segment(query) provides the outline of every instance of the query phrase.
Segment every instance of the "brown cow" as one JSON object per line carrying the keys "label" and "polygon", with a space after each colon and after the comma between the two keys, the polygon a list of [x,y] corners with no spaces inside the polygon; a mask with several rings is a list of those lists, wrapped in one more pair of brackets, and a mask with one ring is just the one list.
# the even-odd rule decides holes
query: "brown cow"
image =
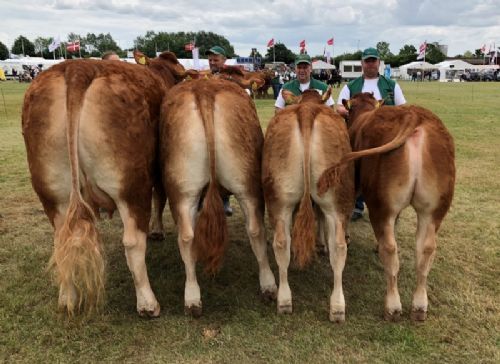
{"label": "brown cow", "polygon": [[[169,93],[164,104],[160,135],[163,181],[172,213],[178,227],[178,245],[186,269],[185,302],[185,311],[195,316],[201,315],[202,305],[199,286],[197,282],[195,265],[197,260],[203,261],[208,272],[216,272],[227,244],[227,226],[220,194],[232,193],[239,202],[246,219],[246,229],[259,266],[259,276],[261,292],[272,297],[276,292],[275,280],[268,261],[263,220],[264,203],[260,181],[263,136],[254,104],[244,90],[234,83],[219,79],[202,79],[177,85]],[[201,200],[201,211],[197,212]]]}
{"label": "brown cow", "polygon": [[[330,261],[334,275],[334,285],[330,301],[330,321],[339,322],[345,321],[345,303],[342,285],[342,274],[346,258],[347,248],[345,233],[354,199],[354,177],[353,168],[342,169],[341,183],[320,198],[316,189],[316,183],[320,175],[328,166],[341,160],[342,156],[351,151],[347,130],[343,118],[322,103],[330,97],[328,91],[323,99],[316,90],[306,90],[299,98],[300,104],[290,106],[280,111],[271,121],[267,129],[263,153],[263,172],[262,177],[266,204],[268,208],[270,221],[275,231],[274,236],[273,247],[279,270],[280,280],[277,299],[277,313],[292,313],[292,297],[287,275],[290,258],[290,247],[294,253],[296,261],[301,268],[309,261],[314,253],[315,243],[314,214],[311,199],[325,218]],[[292,228],[292,220],[295,212],[295,221]]]}
{"label": "brown cow", "polygon": [[[428,306],[426,282],[435,253],[436,245],[436,233],[451,204],[454,190],[455,174],[453,138],[438,117],[426,109],[416,106],[383,107],[378,109],[378,103],[370,93],[357,94],[349,101],[344,100],[344,104],[349,111],[350,126],[349,131],[354,152],[346,154],[339,165],[362,157],[357,165],[360,175],[360,189],[368,206],[370,219],[378,244],[379,255],[384,265],[387,282],[387,290],[385,302],[385,316],[389,321],[398,319],[402,311],[397,285],[399,266],[397,247],[394,232],[395,221],[402,210],[410,204],[416,210],[418,220],[416,238],[416,256],[417,286],[413,296],[412,319],[421,321],[425,320]],[[326,191],[330,185],[335,185],[333,177],[342,169],[338,165],[330,168],[323,174],[318,184],[320,192]]]}
{"label": "brown cow", "polygon": [[155,178],[154,167],[157,151],[157,134],[161,102],[167,90],[186,75],[173,53],[166,52],[152,60],[136,52],[136,60],[147,67],[119,62],[92,60],[75,60],[63,62],[42,73],[33,83],[25,95],[22,118],[23,131],[33,186],[55,231],[54,243],[55,247],[50,264],[55,273],[59,287],[59,306],[71,315],[77,310],[97,308],[102,301],[104,289],[104,259],[95,224],[95,210],[100,206],[111,212],[118,208],[124,225],[123,242],[128,265],[133,277],[136,290],[138,312],[142,315],[159,316],[160,307],[150,287],[145,262],[146,238],[151,206],[151,192]]}

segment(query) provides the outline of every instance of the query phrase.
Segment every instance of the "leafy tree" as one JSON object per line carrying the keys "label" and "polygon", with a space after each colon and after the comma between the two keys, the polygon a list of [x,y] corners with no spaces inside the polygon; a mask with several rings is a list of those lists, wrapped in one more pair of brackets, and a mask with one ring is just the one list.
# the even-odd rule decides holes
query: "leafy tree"
{"label": "leafy tree", "polygon": [[[113,51],[117,53],[121,57],[125,56],[125,52],[121,49],[113,38],[110,33],[105,34],[101,33],[97,35],[93,33],[87,33],[86,37],[81,37],[78,35],[71,33],[68,35],[68,39],[73,41],[80,39],[82,57],[83,56],[100,57],[104,53],[108,51]],[[91,48],[89,53],[85,48],[85,46],[89,46],[86,48]]]}
{"label": "leafy tree", "polygon": [[483,53],[481,49],[476,49],[473,55],[473,57],[481,58],[483,57]]}
{"label": "leafy tree", "polygon": [[34,44],[25,37],[21,35],[14,41],[14,43],[11,49],[11,53],[16,54],[22,54],[31,56],[35,56],[35,48]]}
{"label": "leafy tree", "polygon": [[434,64],[444,61],[446,57],[436,45],[428,42],[427,46],[425,58],[426,62],[428,62]]}
{"label": "leafy tree", "polygon": [[1,42],[0,43],[0,60],[4,60],[9,58],[9,52],[7,46]]}
{"label": "leafy tree", "polygon": [[467,58],[471,58],[477,56],[470,51],[466,51],[465,53],[464,51],[463,57]]}
{"label": "leafy tree", "polygon": [[154,57],[156,52],[169,51],[175,53],[178,58],[192,58],[192,52],[185,49],[185,45],[194,41],[199,50],[200,57],[205,57],[205,52],[215,45],[219,45],[225,49],[227,58],[231,58],[235,56],[233,47],[225,37],[211,32],[199,31],[201,32],[182,32],[172,33],[148,31],[145,36],[140,36],[136,38],[134,42],[136,47],[150,57]]}
{"label": "leafy tree", "polygon": [[377,43],[376,48],[379,53],[380,57],[384,60],[388,57],[392,56],[392,54],[390,51],[389,47],[389,43],[388,43],[384,41],[381,41]]}
{"label": "leafy tree", "polygon": [[[293,63],[296,57],[294,53],[290,50],[282,43],[279,42],[274,44],[274,60],[277,62],[284,62],[285,64],[289,64]],[[273,62],[273,48],[269,47],[265,56],[265,62]]]}
{"label": "leafy tree", "polygon": [[53,39],[49,38],[38,37],[34,40],[35,54],[45,58],[50,58],[51,54],[51,52],[49,52],[48,47],[51,43]]}

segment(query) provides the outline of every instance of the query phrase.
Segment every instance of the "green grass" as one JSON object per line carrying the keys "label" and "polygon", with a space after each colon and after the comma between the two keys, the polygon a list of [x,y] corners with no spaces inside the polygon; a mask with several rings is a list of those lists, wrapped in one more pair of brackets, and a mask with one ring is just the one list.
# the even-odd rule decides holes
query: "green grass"
{"label": "green grass", "polygon": [[[415,214],[410,209],[403,212],[397,231],[401,263],[399,283],[404,313],[401,323],[389,323],[382,320],[385,283],[382,266],[374,250],[375,240],[367,218],[350,225],[351,239],[343,281],[347,307],[346,324],[336,326],[328,321],[328,303],[332,282],[331,268],[326,257],[319,257],[304,271],[290,270],[289,279],[294,299],[294,314],[278,317],[275,306],[259,300],[257,266],[244,231],[244,221],[235,202],[236,214],[229,219],[230,243],[222,270],[213,278],[199,275],[204,311],[203,318],[193,319],[183,315],[184,268],[177,248],[175,227],[168,211],[164,216],[168,231],[165,242],[149,242],[147,260],[151,284],[162,307],[161,318],[153,320],[140,319],[136,314],[133,283],[125,261],[121,240],[122,226],[118,216],[98,223],[107,255],[107,298],[103,313],[86,319],[69,320],[57,313],[57,290],[45,270],[52,250],[52,229],[31,186],[20,127],[22,98],[27,85],[4,81],[0,86],[0,362],[178,362],[182,363],[239,362],[277,363],[303,362],[426,363],[435,362],[458,363],[500,363],[499,263],[500,251],[499,211],[500,149],[497,144],[500,136],[500,83],[449,84],[433,83],[401,83],[408,102],[428,107],[441,118],[454,136],[456,145],[457,183],[453,205],[439,232],[437,255],[429,277],[429,316],[424,324],[410,322],[408,313],[415,284],[414,261]],[[273,100],[255,100],[259,116],[264,128],[274,113]],[[271,248],[272,269],[277,273]],[[205,330],[213,330],[214,335],[204,335]]]}

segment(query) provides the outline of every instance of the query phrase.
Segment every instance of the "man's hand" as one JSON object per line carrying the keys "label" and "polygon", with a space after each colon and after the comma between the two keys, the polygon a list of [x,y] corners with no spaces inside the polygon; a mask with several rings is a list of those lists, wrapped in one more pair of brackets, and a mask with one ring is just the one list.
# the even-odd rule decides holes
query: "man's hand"
{"label": "man's hand", "polygon": [[341,116],[345,118],[347,117],[349,112],[348,111],[343,105],[339,104],[336,105],[336,110]]}

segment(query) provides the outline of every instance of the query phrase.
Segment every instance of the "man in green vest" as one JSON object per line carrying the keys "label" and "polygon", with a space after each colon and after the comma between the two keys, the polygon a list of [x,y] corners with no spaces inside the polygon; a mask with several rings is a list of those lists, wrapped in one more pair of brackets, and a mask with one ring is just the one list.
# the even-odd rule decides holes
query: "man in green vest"
{"label": "man in green vest", "polygon": [[[366,92],[371,92],[377,100],[384,100],[384,105],[392,106],[405,104],[406,100],[399,85],[394,81],[384,76],[379,74],[380,58],[378,51],[374,48],[368,48],[363,51],[361,63],[362,69],[362,76],[353,80],[346,85],[340,92],[336,109],[339,114],[345,117],[348,115],[348,111],[342,104],[343,99],[348,100],[357,93]],[[363,196],[359,196],[356,200],[355,207],[351,220],[357,220],[363,216],[364,206],[364,201]]]}
{"label": "man in green vest", "polygon": [[[286,107],[286,102],[282,96],[282,91],[283,89],[291,91],[296,96],[300,96],[302,92],[308,89],[316,89],[321,95],[327,90],[328,86],[327,84],[315,79],[311,77],[312,69],[312,64],[310,56],[307,54],[299,54],[296,58],[295,62],[297,78],[286,83],[285,83],[280,91],[275,103],[275,111],[277,112]],[[331,96],[325,104],[328,106],[332,106],[335,104]]]}

